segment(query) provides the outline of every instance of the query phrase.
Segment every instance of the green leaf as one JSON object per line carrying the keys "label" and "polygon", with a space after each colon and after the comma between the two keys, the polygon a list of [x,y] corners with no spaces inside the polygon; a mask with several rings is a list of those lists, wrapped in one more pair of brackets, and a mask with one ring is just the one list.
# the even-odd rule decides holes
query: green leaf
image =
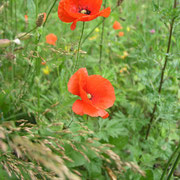
{"label": "green leaf", "polygon": [[120,135],[124,135],[126,134],[126,130],[122,127],[118,119],[108,120],[110,119],[100,119],[99,122],[99,132],[97,134],[98,137],[103,140],[108,141],[109,137],[117,138]]}
{"label": "green leaf", "polygon": [[140,180],[154,180],[154,175],[152,170],[146,170],[145,173],[146,173],[146,177],[141,177]]}

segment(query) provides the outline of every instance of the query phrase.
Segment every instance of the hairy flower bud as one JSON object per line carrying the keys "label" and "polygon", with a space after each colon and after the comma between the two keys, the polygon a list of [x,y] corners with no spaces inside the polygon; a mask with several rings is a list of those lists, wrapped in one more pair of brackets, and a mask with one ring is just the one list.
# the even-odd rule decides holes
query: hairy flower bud
{"label": "hairy flower bud", "polygon": [[36,22],[37,27],[43,26],[42,25],[44,21],[44,13],[40,13],[42,14],[39,14],[37,19]]}

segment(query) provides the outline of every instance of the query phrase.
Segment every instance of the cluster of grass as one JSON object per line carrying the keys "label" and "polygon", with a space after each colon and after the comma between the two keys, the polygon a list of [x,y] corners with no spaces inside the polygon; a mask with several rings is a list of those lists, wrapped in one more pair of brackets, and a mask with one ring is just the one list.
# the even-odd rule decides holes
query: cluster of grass
{"label": "cluster of grass", "polygon": [[[3,0],[0,4],[0,39],[7,39],[12,40],[19,38],[22,43],[18,45],[12,42],[6,47],[0,47],[0,175],[0,179],[83,179],[95,180],[114,179],[156,180],[161,179],[180,178],[180,172],[178,164],[180,157],[180,92],[179,88],[180,72],[180,6],[177,1],[165,0],[138,0],[132,1],[124,0],[121,5],[117,6],[115,0],[106,1],[106,7],[110,6],[113,10],[108,18],[104,20],[101,16],[92,21],[85,23],[84,31],[76,70],[81,67],[86,67],[89,74],[98,74],[109,80],[115,89],[116,99],[114,106],[108,110],[110,116],[106,119],[75,115],[72,111],[72,105],[77,98],[68,92],[67,84],[74,70],[83,23],[78,21],[75,31],[70,31],[70,24],[64,23],[59,20],[57,15],[58,1],[26,0]],[[38,14],[46,12],[47,16],[43,26],[35,28]],[[46,35],[54,33],[58,39],[55,46],[46,43]],[[115,21],[119,21],[123,28],[119,30],[112,29]],[[25,15],[29,17],[25,20]]]}

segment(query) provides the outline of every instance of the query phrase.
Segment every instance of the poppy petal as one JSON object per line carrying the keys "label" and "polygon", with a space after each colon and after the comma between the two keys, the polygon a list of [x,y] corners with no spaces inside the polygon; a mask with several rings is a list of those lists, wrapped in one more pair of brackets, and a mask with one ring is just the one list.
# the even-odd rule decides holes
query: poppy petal
{"label": "poppy petal", "polygon": [[86,69],[87,68],[80,68],[77,72],[72,75],[68,83],[68,91],[73,94],[76,95],[80,96],[80,87],[81,87],[85,86],[87,77],[88,77],[88,73]]}
{"label": "poppy petal", "polygon": [[74,17],[70,16],[67,12],[65,8],[66,7],[68,6],[68,2],[66,0],[62,0],[59,2],[58,11],[58,16],[61,21],[69,23],[67,22],[72,22],[76,19]]}
{"label": "poppy petal", "polygon": [[74,21],[73,22],[71,26],[71,30],[74,30],[76,27],[76,23],[79,21],[90,21],[98,17],[98,16],[107,17],[110,15],[111,9],[109,6],[108,8],[104,9],[96,14],[92,15],[86,15],[86,14],[80,17]]}
{"label": "poppy petal", "polygon": [[86,114],[90,116],[95,117],[101,116],[103,118],[107,118],[109,115],[105,110],[101,109],[99,109],[89,104],[84,102],[81,100],[76,100],[72,107],[73,112],[79,115],[83,115]]}
{"label": "poppy petal", "polygon": [[115,21],[113,25],[113,29],[117,30],[122,29],[122,28],[121,24],[117,21]]}
{"label": "poppy petal", "polygon": [[86,84],[87,92],[88,94],[89,92],[92,96],[92,98],[91,100],[92,104],[101,109],[106,109],[110,107],[114,104],[115,98],[114,88],[113,87],[109,80],[108,80],[104,78],[99,75],[90,75],[92,76],[88,76],[87,81],[87,86]]}
{"label": "poppy petal", "polygon": [[100,9],[102,4],[102,0],[92,0],[94,1],[90,0],[78,0],[79,4],[79,6],[83,9],[88,9],[91,13],[92,14],[96,14]]}
{"label": "poppy petal", "polygon": [[57,36],[51,33],[50,35],[49,33],[46,37],[46,43],[50,44],[55,46],[56,45],[57,37]]}

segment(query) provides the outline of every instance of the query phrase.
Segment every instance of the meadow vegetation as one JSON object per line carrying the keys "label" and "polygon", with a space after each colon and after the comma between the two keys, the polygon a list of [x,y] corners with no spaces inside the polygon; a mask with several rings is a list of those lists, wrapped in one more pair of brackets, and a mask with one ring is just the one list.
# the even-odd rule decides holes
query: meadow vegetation
{"label": "meadow vegetation", "polygon": [[[85,22],[78,21],[75,29],[71,30],[71,23],[62,22],[58,16],[58,9],[59,1],[55,0],[48,1],[42,0],[1,0],[0,5],[0,180],[28,179],[37,180],[43,179],[100,180],[167,180],[180,178],[180,68],[180,0],[103,0],[102,9],[110,6],[111,10],[109,17],[101,17]],[[114,88],[116,101],[106,110],[110,116],[106,118],[89,116],[87,112],[83,115],[75,114],[72,109],[73,104],[79,97],[68,91],[68,83],[73,74],[81,68],[86,68],[89,75],[99,75],[108,80]],[[99,97],[105,90],[103,87]]]}

